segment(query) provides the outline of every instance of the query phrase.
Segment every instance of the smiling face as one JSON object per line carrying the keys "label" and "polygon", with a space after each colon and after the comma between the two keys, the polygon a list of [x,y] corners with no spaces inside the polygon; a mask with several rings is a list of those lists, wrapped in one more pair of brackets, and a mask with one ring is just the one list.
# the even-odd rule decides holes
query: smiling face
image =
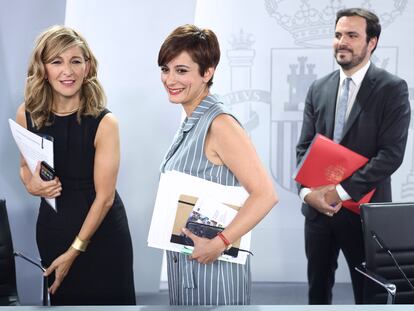
{"label": "smiling face", "polygon": [[191,115],[192,111],[196,108],[203,98],[207,96],[209,92],[209,89],[207,84],[214,72],[214,68],[208,68],[202,77],[199,72],[199,67],[197,63],[195,63],[187,52],[184,51],[170,61],[170,62],[165,65],[161,66],[161,79],[167,92],[170,102],[182,104],[188,116]]}
{"label": "smiling face", "polygon": [[335,31],[335,37],[333,43],[334,55],[337,62],[345,72],[352,74],[365,65],[369,60],[373,50],[376,46],[377,38],[375,37],[370,39],[367,44],[366,25],[366,21],[364,18],[357,16],[343,16],[338,20]]}
{"label": "smiling face", "polygon": [[53,91],[54,99],[56,101],[72,99],[80,99],[80,92],[84,79],[87,75],[89,70],[89,63],[84,57],[82,49],[77,45],[66,50],[45,64],[46,78],[51,86]]}

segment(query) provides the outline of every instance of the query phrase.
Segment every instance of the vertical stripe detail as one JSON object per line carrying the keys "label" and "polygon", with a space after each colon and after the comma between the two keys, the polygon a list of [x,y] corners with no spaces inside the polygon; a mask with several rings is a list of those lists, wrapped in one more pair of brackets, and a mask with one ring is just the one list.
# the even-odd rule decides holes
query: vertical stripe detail
{"label": "vertical stripe detail", "polygon": [[[248,258],[245,265],[240,265],[219,261],[206,265],[188,259],[187,255],[167,251],[167,263],[170,305],[244,305],[250,302],[250,286],[251,281],[250,274],[250,259]],[[213,120],[220,114],[229,114],[223,104],[219,102],[217,97],[208,95],[194,111],[191,116],[185,119],[178,130],[161,166],[161,171],[175,170],[224,185],[238,186],[239,182],[227,167],[213,164],[205,156],[204,147],[206,136]]]}

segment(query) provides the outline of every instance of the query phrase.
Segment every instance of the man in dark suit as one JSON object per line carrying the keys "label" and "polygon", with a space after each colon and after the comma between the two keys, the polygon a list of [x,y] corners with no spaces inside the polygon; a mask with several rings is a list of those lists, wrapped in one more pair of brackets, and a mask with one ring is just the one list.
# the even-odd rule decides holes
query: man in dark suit
{"label": "man in dark suit", "polygon": [[405,150],[410,119],[410,108],[407,85],[405,81],[377,67],[370,62],[370,58],[377,45],[381,30],[378,18],[375,14],[364,9],[346,9],[337,12],[334,43],[334,56],[341,69],[313,82],[308,92],[305,105],[302,131],[297,147],[297,162],[301,161],[315,135],[319,133],[333,139],[342,145],[368,158],[368,163],[338,185],[328,185],[315,189],[300,187],[300,195],[303,201],[302,212],[305,217],[305,249],[308,262],[309,304],[331,304],[332,294],[339,250],[342,250],[349,266],[356,303],[362,303],[363,295],[363,279],[353,268],[364,260],[364,253],[360,216],[341,206],[343,201],[350,199],[358,201],[372,189],[376,189],[371,201],[376,202],[391,201],[391,175],[402,163]]}

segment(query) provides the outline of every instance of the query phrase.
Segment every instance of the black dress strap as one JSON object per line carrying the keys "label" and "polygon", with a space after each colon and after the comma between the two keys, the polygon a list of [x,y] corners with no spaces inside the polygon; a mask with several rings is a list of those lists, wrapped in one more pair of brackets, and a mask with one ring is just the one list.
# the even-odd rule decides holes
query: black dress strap
{"label": "black dress strap", "polygon": [[30,114],[27,110],[25,110],[25,113],[26,119],[27,128],[29,131],[33,131],[34,128]]}

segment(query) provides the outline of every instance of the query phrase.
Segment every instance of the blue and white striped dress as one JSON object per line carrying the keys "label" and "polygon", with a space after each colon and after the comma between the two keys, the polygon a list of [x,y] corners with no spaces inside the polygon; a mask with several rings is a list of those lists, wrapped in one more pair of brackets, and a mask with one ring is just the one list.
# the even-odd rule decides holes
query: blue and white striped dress
{"label": "blue and white striped dress", "polygon": [[[174,252],[167,251],[167,264],[170,305],[241,305],[250,303],[251,281],[251,275],[249,257],[245,265],[234,264],[218,260],[211,264],[205,265],[189,259],[186,255]],[[214,118],[223,113],[228,114],[223,104],[219,102],[216,96],[209,95],[200,103],[190,116],[185,119],[175,136],[172,144],[161,166],[161,172],[175,170],[224,185],[239,186],[238,180],[226,166],[214,164],[207,159],[204,152],[205,139],[209,128]]]}

